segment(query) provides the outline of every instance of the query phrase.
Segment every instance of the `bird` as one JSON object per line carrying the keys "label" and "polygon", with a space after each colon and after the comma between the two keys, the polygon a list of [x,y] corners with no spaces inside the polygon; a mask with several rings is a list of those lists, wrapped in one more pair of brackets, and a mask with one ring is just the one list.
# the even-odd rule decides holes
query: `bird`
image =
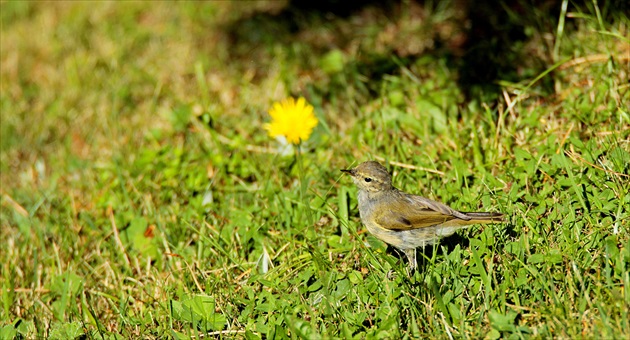
{"label": "bird", "polygon": [[417,269],[416,248],[434,244],[441,238],[451,235],[459,229],[475,224],[500,223],[505,221],[504,214],[492,212],[464,212],[456,210],[444,204],[416,195],[403,192],[392,185],[392,177],[383,165],[375,161],[368,161],[360,164],[354,168],[341,170],[352,177],[353,182],[358,188],[358,206],[361,220],[369,232],[380,240],[401,250],[408,257],[410,271]]}

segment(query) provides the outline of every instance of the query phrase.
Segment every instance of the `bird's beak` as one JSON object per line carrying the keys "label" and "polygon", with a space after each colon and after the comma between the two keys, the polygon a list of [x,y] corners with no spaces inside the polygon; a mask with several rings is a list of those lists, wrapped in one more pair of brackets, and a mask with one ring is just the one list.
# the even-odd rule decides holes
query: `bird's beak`
{"label": "bird's beak", "polygon": [[341,172],[346,173],[352,176],[354,176],[355,172],[354,169],[344,169],[340,170]]}

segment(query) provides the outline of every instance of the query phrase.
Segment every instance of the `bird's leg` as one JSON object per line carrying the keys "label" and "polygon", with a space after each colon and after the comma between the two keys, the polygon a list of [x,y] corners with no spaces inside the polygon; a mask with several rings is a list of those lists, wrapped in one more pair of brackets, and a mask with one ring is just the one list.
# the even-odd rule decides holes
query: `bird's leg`
{"label": "bird's leg", "polygon": [[411,275],[412,272],[417,269],[416,254],[416,248],[412,248],[410,249],[403,249],[403,251],[407,257],[409,262],[409,274]]}

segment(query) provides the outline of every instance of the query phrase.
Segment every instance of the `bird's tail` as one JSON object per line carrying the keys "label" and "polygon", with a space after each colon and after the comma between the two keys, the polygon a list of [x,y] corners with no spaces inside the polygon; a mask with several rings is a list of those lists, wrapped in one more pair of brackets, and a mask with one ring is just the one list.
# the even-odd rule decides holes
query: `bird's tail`
{"label": "bird's tail", "polygon": [[475,212],[457,212],[460,216],[451,220],[445,222],[440,225],[446,227],[455,227],[460,228],[469,226],[475,224],[500,223],[505,221],[503,214],[499,213]]}
{"label": "bird's tail", "polygon": [[467,222],[471,223],[499,223],[505,221],[504,214],[499,213],[485,212],[465,212],[464,214],[472,219]]}

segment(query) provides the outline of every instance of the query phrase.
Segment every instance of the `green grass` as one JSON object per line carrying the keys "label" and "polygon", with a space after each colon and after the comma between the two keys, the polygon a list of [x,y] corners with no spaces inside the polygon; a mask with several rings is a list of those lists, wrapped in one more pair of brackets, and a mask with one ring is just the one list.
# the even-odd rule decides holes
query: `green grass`
{"label": "green grass", "polygon": [[[571,5],[552,18],[544,8],[496,9],[497,18],[506,10],[505,34],[489,40],[487,62],[497,62],[496,81],[476,84],[461,36],[466,34],[466,13],[447,5],[421,7],[410,1],[384,9],[367,6],[338,16],[287,7],[283,2],[145,4],[138,2],[1,2],[1,83],[0,338],[181,338],[194,337],[281,338],[621,338],[630,333],[630,111],[628,18],[613,8]],[[444,202],[460,210],[502,211],[509,216],[506,224],[467,229],[422,253],[419,272],[407,277],[404,257],[366,233],[358,217],[355,187],[338,170],[372,158],[410,166],[390,166],[398,188]],[[301,150],[300,161],[277,153],[278,144],[262,129],[271,103],[289,96],[305,96],[314,106],[321,123]],[[508,33],[516,28],[525,32],[518,40]]]}

